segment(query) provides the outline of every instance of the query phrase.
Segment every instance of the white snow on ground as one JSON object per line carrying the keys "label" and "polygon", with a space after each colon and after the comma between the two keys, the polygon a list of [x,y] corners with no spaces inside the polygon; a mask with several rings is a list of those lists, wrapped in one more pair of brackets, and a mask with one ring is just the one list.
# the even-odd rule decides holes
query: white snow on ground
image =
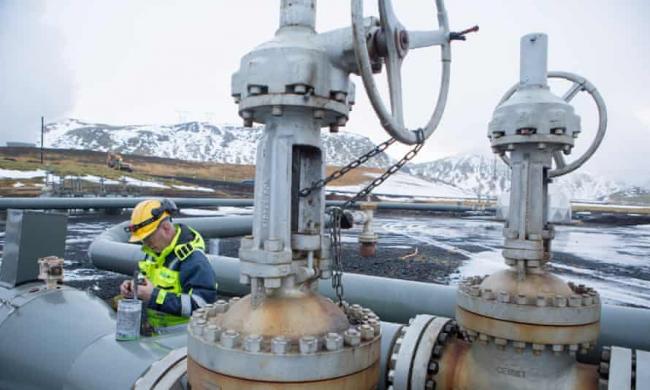
{"label": "white snow on ground", "polygon": [[[650,250],[650,224],[641,226],[609,227],[605,229],[574,226],[556,226],[556,238],[553,242],[555,257],[551,264],[557,275],[565,280],[594,287],[599,292],[605,303],[636,305],[650,308],[650,281],[635,276],[635,270],[647,274],[650,269],[648,254]],[[455,285],[462,279],[469,276],[490,274],[506,268],[501,252],[503,242],[501,222],[487,220],[450,218],[407,217],[400,219],[375,218],[375,231],[379,234],[381,244],[390,246],[403,245],[414,247],[421,245],[433,245],[451,252],[462,254],[469,257],[450,277],[451,284]],[[357,236],[343,235],[343,242],[356,242]],[[570,265],[562,261],[562,257],[572,261]]]}
{"label": "white snow on ground", "polygon": [[25,184],[21,182],[17,182],[13,184],[13,187],[16,188],[24,187],[25,185]]}
{"label": "white snow on ground", "polygon": [[234,207],[220,206],[217,210],[213,210],[190,208],[182,208],[181,213],[188,216],[216,216],[239,215],[250,215],[253,211],[252,207]]}
{"label": "white snow on ground", "polygon": [[204,187],[196,186],[173,185],[172,185],[172,187],[176,189],[193,191],[208,192],[215,192],[214,189]]}
{"label": "white snow on ground", "polygon": [[0,179],[28,179],[40,177],[45,177],[47,173],[46,171],[38,169],[39,170],[25,171],[5,169],[0,168]]}
{"label": "white snow on ground", "polygon": [[156,182],[146,181],[145,181],[133,178],[126,176],[123,177],[119,179],[121,180],[125,180],[127,184],[140,187],[161,188],[170,188],[167,186]]}
{"label": "white snow on ground", "polygon": [[[452,186],[446,184],[431,182],[402,172],[398,172],[390,177],[372,192],[379,196],[386,196],[409,197],[411,201],[413,197],[428,198],[467,198],[472,196],[471,194]],[[364,173],[368,178],[367,182],[363,184],[350,186],[328,186],[327,188],[330,192],[349,193],[357,193],[367,185],[373,179],[381,175],[377,173]]]}

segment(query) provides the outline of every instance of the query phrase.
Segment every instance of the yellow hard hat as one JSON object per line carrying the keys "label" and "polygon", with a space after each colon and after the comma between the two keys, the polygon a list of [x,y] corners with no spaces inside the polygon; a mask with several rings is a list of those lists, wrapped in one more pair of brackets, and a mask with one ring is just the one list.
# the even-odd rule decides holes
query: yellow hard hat
{"label": "yellow hard hat", "polygon": [[128,242],[139,242],[143,240],[154,232],[165,218],[171,216],[171,213],[177,211],[177,208],[173,201],[167,199],[161,200],[150,199],[138,203],[132,211],[130,223],[124,230],[132,234]]}

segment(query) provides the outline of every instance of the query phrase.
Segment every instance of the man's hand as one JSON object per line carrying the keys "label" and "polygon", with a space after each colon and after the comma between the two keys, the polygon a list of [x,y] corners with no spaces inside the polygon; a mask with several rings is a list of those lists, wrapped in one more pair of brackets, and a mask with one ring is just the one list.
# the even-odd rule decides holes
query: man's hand
{"label": "man's hand", "polygon": [[126,298],[133,298],[132,280],[128,279],[130,280],[124,280],[120,286],[120,294]]}
{"label": "man's hand", "polygon": [[143,284],[138,284],[138,298],[142,300],[146,304],[148,303],[151,297],[154,287],[148,279],[149,278],[144,278],[145,283]]}

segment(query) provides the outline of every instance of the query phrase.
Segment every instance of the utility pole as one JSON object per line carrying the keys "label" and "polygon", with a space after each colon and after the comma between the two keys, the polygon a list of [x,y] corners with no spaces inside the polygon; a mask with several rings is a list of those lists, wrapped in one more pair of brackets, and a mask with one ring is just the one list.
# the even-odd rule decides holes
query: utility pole
{"label": "utility pole", "polygon": [[41,142],[40,161],[42,166],[44,162],[44,155],[43,157],[44,151],[44,116],[41,116]]}

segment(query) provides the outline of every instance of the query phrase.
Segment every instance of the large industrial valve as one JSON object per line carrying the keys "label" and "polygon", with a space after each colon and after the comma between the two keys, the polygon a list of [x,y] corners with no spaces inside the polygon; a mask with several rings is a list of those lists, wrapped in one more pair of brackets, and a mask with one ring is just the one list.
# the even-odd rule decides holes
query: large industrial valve
{"label": "large industrial valve", "polygon": [[[379,0],[380,19],[379,24],[381,28],[370,35],[364,26],[363,9],[363,0],[352,0],[352,28],[354,36],[354,49],[360,74],[370,101],[379,118],[382,125],[389,134],[400,142],[407,144],[421,143],[432,134],[438,125],[445,107],[449,88],[451,54],[450,43],[451,39],[464,39],[461,34],[477,30],[477,26],[462,33],[450,33],[447,15],[443,0],[436,0],[439,29],[434,31],[407,31],[396,17],[390,0]],[[440,45],[442,54],[442,66],[441,83],[437,102],[433,114],[424,128],[413,131],[406,128],[404,124],[401,75],[401,67],[404,59],[410,49],[426,47]],[[387,110],[377,89],[373,75],[373,67],[368,48],[368,40],[373,46],[374,50],[378,56],[385,58],[390,96],[391,112]]]}
{"label": "large industrial valve", "polygon": [[[556,177],[564,175],[577,169],[583,165],[587,160],[591,158],[600,145],[605,135],[607,127],[607,113],[606,106],[602,97],[594,85],[585,78],[573,73],[556,71],[550,71],[547,78],[553,78],[567,80],[573,83],[571,86],[562,96],[562,100],[568,103],[580,92],[585,91],[588,93],[596,105],[598,113],[598,128],[590,146],[581,156],[568,164],[566,162],[563,155],[569,155],[573,146],[572,143],[568,143],[561,153],[557,151],[553,153],[553,159],[555,163],[555,168],[548,173],[549,177]],[[498,106],[500,106],[510,99],[519,89],[520,85],[519,83],[509,89],[504,95],[500,101]],[[500,151],[502,160],[508,165],[510,165],[510,159],[502,148]],[[556,135],[564,135],[565,129],[561,128],[557,128],[552,132]],[[491,134],[491,138],[498,138],[503,135],[496,130]],[[565,135],[575,138],[578,137],[580,130]],[[494,139],[493,145],[504,144],[508,145],[508,142],[496,142]]]}
{"label": "large industrial valve", "polygon": [[[332,235],[325,234],[325,191],[322,185],[312,188],[312,183],[323,182],[326,163],[320,132],[324,126],[333,132],[345,125],[354,101],[355,88],[349,77],[351,73],[360,73],[357,56],[362,52],[368,65],[371,50],[375,65],[386,59],[391,85],[391,99],[398,126],[389,127],[395,138],[404,142],[421,144],[432,133],[442,114],[447,95],[449,74],[449,34],[442,0],[437,0],[441,30],[430,33],[413,33],[414,47],[436,44],[443,46],[443,85],[438,105],[429,126],[418,132],[397,131],[403,127],[399,67],[409,45],[409,37],[392,13],[390,1],[380,1],[381,20],[362,18],[358,2],[353,2],[354,26],[318,34],[315,29],[316,0],[282,0],[280,6],[280,25],[273,38],[243,56],[238,71],[232,75],[232,93],[246,127],[261,122],[265,127],[257,149],[254,197],[255,205],[252,234],[243,238],[239,249],[241,283],[251,287],[251,295],[197,313],[190,325],[188,348],[189,381],[193,388],[252,389],[280,388],[285,389],[319,388],[374,389],[379,381],[381,336],[377,317],[368,309],[343,303],[340,256]],[[332,285],[337,291],[338,303],[317,294],[318,280],[332,278]],[[362,37],[363,50],[354,42],[356,34]],[[374,37],[369,50],[365,36]],[[462,40],[462,33],[453,36]]]}

